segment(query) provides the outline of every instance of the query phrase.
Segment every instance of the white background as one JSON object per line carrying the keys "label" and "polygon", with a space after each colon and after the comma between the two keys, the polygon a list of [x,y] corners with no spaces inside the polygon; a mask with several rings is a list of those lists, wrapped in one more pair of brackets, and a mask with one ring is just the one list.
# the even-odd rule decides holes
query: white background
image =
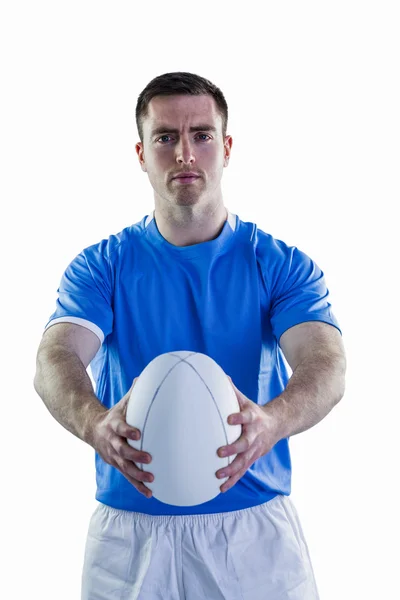
{"label": "white background", "polygon": [[397,341],[399,337],[398,281],[399,239],[395,210],[399,201],[399,20],[395,12],[396,2],[315,1],[268,3],[199,2],[150,4],[130,2],[46,1],[3,3],[0,14],[1,74],[1,213],[2,413],[1,540],[3,551],[0,595],[8,600],[28,597],[57,600],[79,598],[81,568],[89,518],[95,507],[94,450],[63,429],[51,416],[33,388],[36,352],[44,326],[55,307],[56,292],[63,270],[82,249],[138,221],[153,210],[153,192],[146,173],[141,171],[134,147],[139,140],[134,117],[137,97],[151,79],[165,72],[189,71],[210,79],[223,91],[229,106],[228,134],[233,136],[232,156],[221,180],[225,205],[242,219],[309,254],[324,271],[335,313],[341,326],[348,359],[346,396],[327,418],[312,429],[291,439],[293,470],[292,500],[297,507],[310,550],[322,600],[398,597],[398,539],[399,535],[397,409],[399,398]]}

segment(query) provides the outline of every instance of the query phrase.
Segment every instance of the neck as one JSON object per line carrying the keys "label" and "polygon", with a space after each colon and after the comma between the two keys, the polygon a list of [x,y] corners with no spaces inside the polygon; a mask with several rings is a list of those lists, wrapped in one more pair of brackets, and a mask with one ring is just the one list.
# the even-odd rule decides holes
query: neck
{"label": "neck", "polygon": [[180,210],[169,211],[159,207],[155,207],[154,216],[159,232],[167,241],[173,245],[182,247],[189,246],[213,240],[219,236],[223,228],[228,216],[228,212],[222,203],[211,209],[207,206],[201,210],[199,207],[173,207]]}

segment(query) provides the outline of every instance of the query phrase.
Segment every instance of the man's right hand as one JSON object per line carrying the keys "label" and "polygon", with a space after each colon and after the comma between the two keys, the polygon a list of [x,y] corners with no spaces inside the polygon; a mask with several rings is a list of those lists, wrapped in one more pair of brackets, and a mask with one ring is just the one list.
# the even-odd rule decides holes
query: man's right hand
{"label": "man's right hand", "polygon": [[106,462],[119,470],[130,483],[141,493],[149,499],[152,495],[152,491],[141,482],[146,481],[153,481],[155,476],[138,468],[134,463],[147,463],[151,462],[151,458],[150,454],[136,450],[128,444],[127,438],[139,440],[141,434],[139,430],[129,426],[126,422],[126,415],[127,405],[133,388],[137,379],[135,378],[131,387],[127,394],[113,407],[96,418],[93,433],[93,445],[95,450],[102,458]]}

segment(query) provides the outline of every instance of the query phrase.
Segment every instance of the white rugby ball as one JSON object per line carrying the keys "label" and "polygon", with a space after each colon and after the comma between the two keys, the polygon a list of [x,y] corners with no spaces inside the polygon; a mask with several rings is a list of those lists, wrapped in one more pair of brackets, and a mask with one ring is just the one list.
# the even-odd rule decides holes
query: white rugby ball
{"label": "white rugby ball", "polygon": [[140,429],[141,435],[139,440],[126,440],[133,448],[150,454],[153,460],[147,464],[137,464],[138,468],[154,474],[154,481],[144,483],[152,492],[154,497],[163,503],[179,506],[193,506],[209,501],[221,493],[220,488],[229,477],[217,479],[215,472],[233,462],[237,454],[222,458],[217,455],[218,448],[234,443],[242,434],[242,424],[231,425],[226,421],[230,414],[240,412],[240,406],[231,383],[221,367],[209,356],[191,351],[175,351],[160,355],[151,361],[142,372],[136,382],[127,405],[126,421],[130,426]]}

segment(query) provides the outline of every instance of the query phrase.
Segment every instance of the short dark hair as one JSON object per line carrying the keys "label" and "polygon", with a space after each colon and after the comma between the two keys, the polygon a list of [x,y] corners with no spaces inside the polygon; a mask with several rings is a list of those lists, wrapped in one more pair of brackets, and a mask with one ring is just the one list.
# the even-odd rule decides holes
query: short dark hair
{"label": "short dark hair", "polygon": [[222,91],[210,81],[198,75],[186,72],[174,72],[161,75],[151,80],[144,90],[140,94],[137,101],[136,110],[136,122],[140,140],[143,144],[144,139],[143,132],[143,121],[148,115],[148,107],[151,100],[154,96],[183,95],[209,95],[213,97],[216,103],[219,112],[222,118],[222,132],[223,138],[225,138],[227,129],[228,117],[228,106]]}

